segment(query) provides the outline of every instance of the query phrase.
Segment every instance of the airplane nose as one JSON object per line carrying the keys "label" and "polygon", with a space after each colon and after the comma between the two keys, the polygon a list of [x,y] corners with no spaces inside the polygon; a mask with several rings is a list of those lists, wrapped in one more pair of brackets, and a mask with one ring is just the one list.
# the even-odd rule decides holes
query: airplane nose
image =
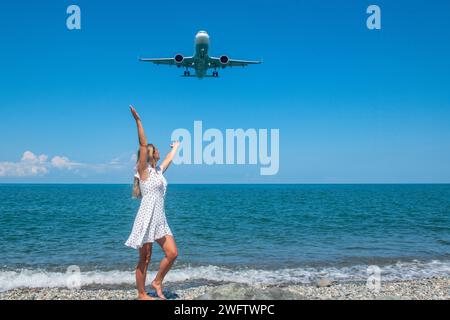
{"label": "airplane nose", "polygon": [[196,39],[196,44],[208,44],[209,42],[209,36],[205,31],[201,31],[197,33],[196,36],[195,41]]}

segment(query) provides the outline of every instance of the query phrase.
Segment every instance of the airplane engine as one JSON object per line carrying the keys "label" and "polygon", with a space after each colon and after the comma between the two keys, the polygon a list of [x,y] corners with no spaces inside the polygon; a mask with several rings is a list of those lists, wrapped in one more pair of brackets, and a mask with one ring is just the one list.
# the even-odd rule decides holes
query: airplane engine
{"label": "airplane engine", "polygon": [[219,59],[221,64],[223,65],[221,66],[225,66],[229,63],[229,59],[228,56],[224,55],[221,55]]}
{"label": "airplane engine", "polygon": [[179,65],[184,61],[184,59],[183,55],[179,54],[177,54],[174,58],[176,64]]}

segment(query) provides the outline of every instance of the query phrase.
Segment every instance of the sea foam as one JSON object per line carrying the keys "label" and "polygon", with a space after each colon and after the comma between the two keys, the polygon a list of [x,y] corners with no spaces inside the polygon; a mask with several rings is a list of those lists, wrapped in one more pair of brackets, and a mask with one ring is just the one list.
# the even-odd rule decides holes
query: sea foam
{"label": "sea foam", "polygon": [[[246,268],[239,268],[235,269],[211,265],[206,266],[185,266],[175,268],[169,272],[166,278],[166,282],[179,283],[202,281],[242,283],[252,285],[275,285],[308,284],[322,277],[326,277],[338,281],[367,281],[368,276],[368,266],[364,265],[336,268],[332,267],[322,268],[303,267],[299,268],[287,268],[275,270],[270,270]],[[41,269],[21,269],[17,270],[0,270],[0,292],[18,288],[67,287],[70,274],[63,272],[52,272]],[[408,280],[435,277],[450,277],[450,261],[442,261],[434,260],[427,262],[414,261],[410,262],[400,262],[392,265],[380,266],[381,272],[381,281]],[[126,271],[117,270],[105,271],[100,270],[84,271],[81,267],[80,280],[81,287],[92,285],[107,286],[134,285],[134,271],[130,270]],[[155,276],[156,271],[149,271],[148,277],[149,281]]]}

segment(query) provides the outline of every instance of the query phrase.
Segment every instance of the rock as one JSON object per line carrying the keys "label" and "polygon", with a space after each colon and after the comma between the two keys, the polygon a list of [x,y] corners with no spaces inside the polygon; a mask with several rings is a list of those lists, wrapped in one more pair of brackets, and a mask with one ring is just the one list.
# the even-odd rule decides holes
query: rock
{"label": "rock", "polygon": [[316,286],[319,287],[329,287],[333,285],[334,281],[328,278],[323,278],[319,279],[316,283]]}
{"label": "rock", "polygon": [[394,296],[390,295],[392,296],[383,296],[378,298],[378,300],[411,300],[411,297],[405,296]]}
{"label": "rock", "polygon": [[288,300],[303,299],[304,297],[294,292],[292,292],[284,288],[274,287],[257,287],[236,283],[231,283],[211,288],[205,293],[193,299],[198,300]]}

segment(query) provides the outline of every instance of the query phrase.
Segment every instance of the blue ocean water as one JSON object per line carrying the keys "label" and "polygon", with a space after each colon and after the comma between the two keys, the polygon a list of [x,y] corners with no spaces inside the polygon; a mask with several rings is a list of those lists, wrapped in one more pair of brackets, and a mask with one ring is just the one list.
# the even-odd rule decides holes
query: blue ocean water
{"label": "blue ocean water", "polygon": [[[320,275],[346,280],[365,280],[368,265],[379,265],[385,279],[400,279],[433,276],[450,276],[450,185],[169,185],[166,201],[166,215],[179,249],[179,256],[173,269],[166,278],[169,282],[187,285],[196,281],[227,281],[275,284],[308,282]],[[129,235],[140,201],[131,199],[131,185],[24,185],[0,185],[0,291],[23,286],[64,286],[66,268],[72,265],[78,265],[83,275],[83,284],[133,285],[133,272],[138,252],[123,245]],[[149,273],[156,271],[162,253],[156,244]]]}

